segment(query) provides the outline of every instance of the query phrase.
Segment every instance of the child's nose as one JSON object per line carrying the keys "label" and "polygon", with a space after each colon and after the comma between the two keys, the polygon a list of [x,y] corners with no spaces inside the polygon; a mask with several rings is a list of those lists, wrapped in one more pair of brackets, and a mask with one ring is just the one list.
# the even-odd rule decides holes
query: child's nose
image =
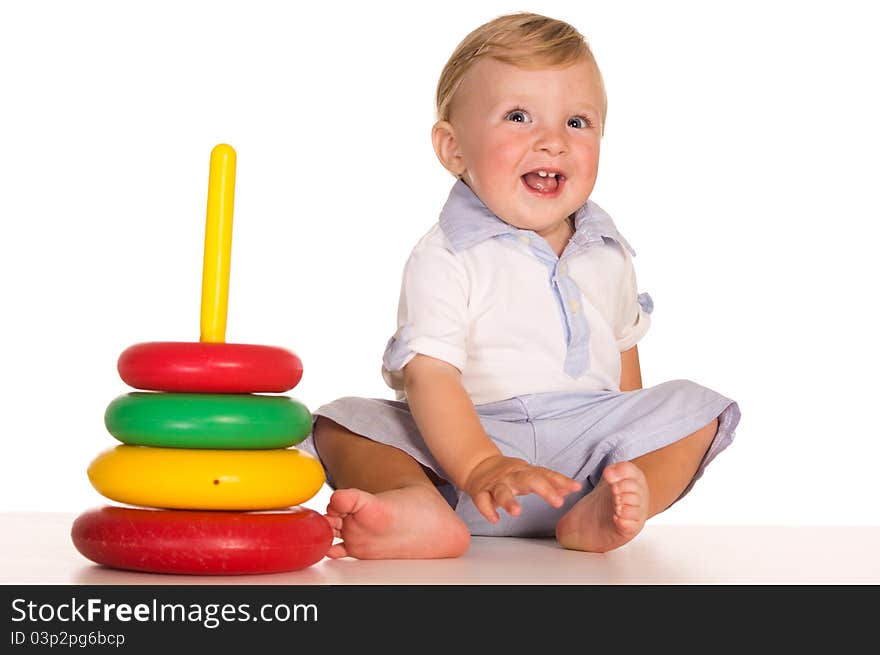
{"label": "child's nose", "polygon": [[535,150],[546,152],[552,156],[557,156],[567,151],[567,143],[564,131],[551,128],[545,128],[542,132],[538,134],[535,143]]}

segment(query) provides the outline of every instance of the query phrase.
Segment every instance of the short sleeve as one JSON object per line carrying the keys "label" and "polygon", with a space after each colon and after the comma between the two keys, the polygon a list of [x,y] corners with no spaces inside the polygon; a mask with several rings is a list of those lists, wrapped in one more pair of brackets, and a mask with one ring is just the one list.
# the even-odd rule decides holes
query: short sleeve
{"label": "short sleeve", "polygon": [[416,354],[424,354],[444,361],[461,370],[466,360],[468,281],[466,270],[456,255],[440,245],[428,243],[418,245],[411,255],[404,269],[398,311],[397,331],[387,344],[383,360],[383,377],[388,385],[397,390],[403,389],[402,370]]}
{"label": "short sleeve", "polygon": [[638,293],[636,277],[632,259],[629,253],[626,253],[626,265],[622,283],[622,291],[614,327],[614,333],[618,351],[623,352],[635,346],[647,332],[650,326],[650,315],[653,310],[653,301],[648,293]]}

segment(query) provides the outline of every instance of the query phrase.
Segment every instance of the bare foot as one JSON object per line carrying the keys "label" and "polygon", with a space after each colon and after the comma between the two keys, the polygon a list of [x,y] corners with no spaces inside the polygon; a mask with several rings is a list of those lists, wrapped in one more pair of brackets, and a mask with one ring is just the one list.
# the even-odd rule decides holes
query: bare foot
{"label": "bare foot", "polygon": [[470,539],[469,531],[440,494],[426,486],[416,485],[374,494],[354,488],[336,490],[331,496],[325,516],[333,529],[335,537],[341,538],[344,542],[333,544],[326,555],[331,558],[352,557],[363,559],[438,558],[458,557],[467,549]]}
{"label": "bare foot", "polygon": [[604,468],[602,479],[596,488],[579,501],[557,524],[556,535],[558,542],[565,548],[594,552],[606,552],[619,547],[630,541],[641,531],[648,516],[649,494],[646,478],[640,469],[631,462],[619,462]]}

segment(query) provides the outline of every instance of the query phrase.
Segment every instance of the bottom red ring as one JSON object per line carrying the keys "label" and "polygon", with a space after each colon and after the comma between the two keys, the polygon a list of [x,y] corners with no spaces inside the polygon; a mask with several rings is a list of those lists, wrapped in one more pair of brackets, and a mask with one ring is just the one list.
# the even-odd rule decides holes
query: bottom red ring
{"label": "bottom red ring", "polygon": [[315,511],[300,506],[287,511],[246,512],[160,510],[108,506],[83,512],[75,521],[70,532],[76,549],[89,560],[112,568],[159,573],[203,575],[239,575],[285,572],[304,568],[322,560],[332,543],[332,531],[326,519]]}

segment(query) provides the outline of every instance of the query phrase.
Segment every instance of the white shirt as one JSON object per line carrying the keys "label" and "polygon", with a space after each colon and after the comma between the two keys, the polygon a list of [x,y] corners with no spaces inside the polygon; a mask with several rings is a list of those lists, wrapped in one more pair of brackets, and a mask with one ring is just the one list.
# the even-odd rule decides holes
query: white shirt
{"label": "white shirt", "polygon": [[460,369],[463,386],[476,405],[533,393],[568,391],[620,390],[620,353],[633,347],[648,330],[653,304],[648,293],[638,294],[632,257],[636,254],[617,230],[609,216],[590,200],[575,213],[575,233],[559,258],[539,234],[511,226],[494,215],[463,181],[456,182],[436,224],[415,246],[404,269],[398,312],[398,330],[388,343],[383,360],[383,378],[404,400],[402,368],[418,353],[440,359]]}

